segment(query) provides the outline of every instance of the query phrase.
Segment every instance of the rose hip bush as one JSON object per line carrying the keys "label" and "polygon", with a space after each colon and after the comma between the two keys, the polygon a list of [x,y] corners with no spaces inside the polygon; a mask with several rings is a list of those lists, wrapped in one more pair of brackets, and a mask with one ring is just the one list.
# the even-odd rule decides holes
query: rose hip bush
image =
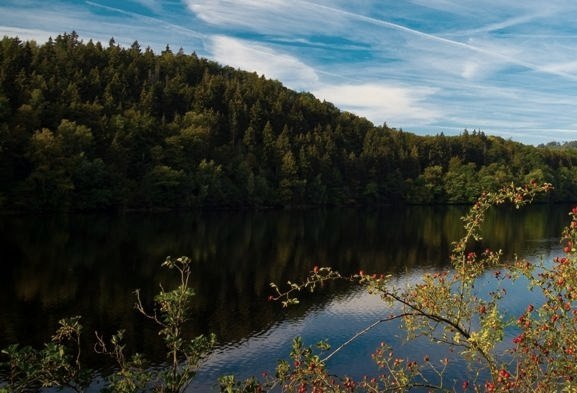
{"label": "rose hip bush", "polygon": [[[399,289],[391,282],[390,277],[362,271],[347,278],[327,267],[314,267],[307,278],[300,283],[289,282],[285,290],[271,283],[274,293],[270,299],[280,301],[284,307],[298,303],[297,294],[301,291],[311,291],[328,280],[347,280],[362,286],[370,293],[379,295],[395,312],[375,322],[332,351],[326,342],[321,350],[304,346],[300,340],[294,341],[291,362],[280,362],[274,378],[265,379],[256,385],[253,378],[251,388],[230,378],[220,385],[226,391],[254,391],[278,388],[285,391],[336,392],[366,391],[370,392],[437,391],[514,392],[546,392],[577,391],[577,207],[570,212],[571,222],[563,231],[562,239],[564,256],[555,258],[552,264],[544,262],[530,263],[524,260],[502,261],[501,250],[479,250],[480,230],[488,209],[494,206],[508,204],[518,208],[530,202],[539,194],[551,190],[551,185],[532,182],[524,187],[508,186],[495,193],[483,193],[464,218],[465,235],[452,245],[450,270],[424,275],[419,282]],[[449,380],[446,376],[449,361],[441,355],[441,361],[432,361],[427,355],[422,359],[401,358],[384,342],[376,349],[373,358],[380,370],[380,374],[355,380],[345,376],[335,377],[327,370],[326,361],[360,336],[380,324],[400,318],[407,340],[423,337],[430,339],[436,353],[458,354],[462,359],[461,366],[469,369],[471,378],[460,381]],[[528,290],[541,293],[542,304],[528,304],[521,315],[506,314],[502,301],[506,294],[505,289],[488,291],[477,280],[491,270],[496,284],[521,285],[529,284]],[[517,330],[520,334],[506,340],[505,328]]]}

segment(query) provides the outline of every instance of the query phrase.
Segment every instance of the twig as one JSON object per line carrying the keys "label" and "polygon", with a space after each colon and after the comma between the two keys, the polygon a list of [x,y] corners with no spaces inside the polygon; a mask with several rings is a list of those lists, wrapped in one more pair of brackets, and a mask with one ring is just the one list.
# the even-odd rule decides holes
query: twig
{"label": "twig", "polygon": [[400,318],[408,316],[416,316],[412,313],[405,313],[378,320],[373,323],[360,331],[350,338],[320,361],[324,363],[327,361],[337,353],[341,351],[345,347],[354,341],[359,337],[365,334],[381,323],[388,322]]}

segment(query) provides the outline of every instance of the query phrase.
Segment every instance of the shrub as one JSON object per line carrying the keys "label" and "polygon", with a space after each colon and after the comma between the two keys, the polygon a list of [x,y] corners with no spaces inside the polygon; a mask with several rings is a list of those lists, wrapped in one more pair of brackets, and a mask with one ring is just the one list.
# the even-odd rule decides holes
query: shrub
{"label": "shrub", "polygon": [[[136,291],[136,309],[159,327],[159,333],[166,347],[166,362],[164,367],[151,369],[142,355],[136,353],[127,359],[123,342],[124,331],[119,331],[108,340],[97,334],[96,352],[109,356],[117,363],[117,371],[110,376],[106,390],[125,393],[147,390],[169,393],[183,392],[194,377],[199,363],[214,345],[215,337],[211,335],[207,337],[202,335],[191,339],[184,339],[183,334],[183,326],[189,318],[190,305],[194,293],[189,285],[191,259],[184,257],[174,259],[168,257],[162,265],[167,268],[177,270],[180,280],[179,285],[171,291],[165,291],[161,286],[161,292],[154,298],[156,308],[151,311],[145,310],[138,291]],[[3,364],[8,371],[8,380],[5,387],[0,387],[0,392],[19,392],[42,387],[67,387],[77,391],[83,391],[92,379],[94,373],[80,365],[80,335],[82,328],[78,317],[60,321],[60,326],[50,343],[40,350],[13,345],[2,351],[9,359]]]}
{"label": "shrub", "polygon": [[[285,290],[271,283],[274,293],[269,299],[279,301],[285,307],[298,303],[297,293],[306,290],[313,291],[326,280],[347,280],[362,286],[370,293],[377,294],[396,311],[375,322],[332,351],[325,341],[316,347],[304,345],[300,339],[295,339],[289,361],[280,361],[274,376],[256,384],[251,380],[251,386],[266,390],[279,386],[284,391],[340,392],[361,391],[373,392],[406,391],[417,389],[447,391],[467,390],[492,392],[521,391],[577,391],[577,363],[577,306],[577,207],[571,211],[572,222],[563,232],[565,257],[556,258],[552,267],[544,262],[533,264],[522,260],[506,263],[501,260],[502,252],[487,249],[479,252],[480,230],[488,209],[496,205],[509,204],[518,208],[532,201],[539,193],[549,191],[551,185],[532,182],[524,187],[508,186],[497,192],[483,193],[463,219],[465,232],[461,239],[453,243],[450,258],[451,270],[425,275],[419,281],[404,288],[396,288],[388,276],[363,272],[345,277],[328,267],[314,267],[306,279],[300,283],[289,282]],[[429,355],[420,360],[395,357],[394,349],[383,342],[372,355],[380,370],[379,375],[355,380],[345,376],[334,377],[327,369],[326,362],[353,341],[380,324],[400,319],[408,341],[422,336],[441,347],[434,352],[458,353],[472,378],[456,382],[446,379],[448,360],[441,355],[440,363],[431,361]],[[521,316],[509,316],[503,306],[504,290],[488,291],[475,283],[489,269],[494,269],[494,280],[517,282],[520,277],[527,277],[532,291],[541,291],[545,300],[541,306],[529,304]],[[221,389],[226,392],[247,391],[247,385],[228,377],[221,379]],[[504,342],[506,327],[516,327],[522,331],[512,342]]]}

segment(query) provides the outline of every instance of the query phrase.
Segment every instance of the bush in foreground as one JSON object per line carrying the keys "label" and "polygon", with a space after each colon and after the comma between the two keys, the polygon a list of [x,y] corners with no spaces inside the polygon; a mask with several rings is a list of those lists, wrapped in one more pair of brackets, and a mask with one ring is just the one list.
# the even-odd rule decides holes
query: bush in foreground
{"label": "bush in foreground", "polygon": [[[274,377],[264,380],[255,388],[255,379],[237,383],[232,376],[221,378],[221,388],[228,392],[241,392],[279,388],[284,391],[341,392],[364,391],[370,392],[437,391],[483,391],[490,392],[577,391],[577,306],[577,207],[571,211],[571,223],[563,232],[564,257],[555,258],[552,265],[544,262],[533,264],[521,259],[506,263],[501,260],[502,252],[487,249],[479,251],[480,229],[488,209],[495,205],[510,204],[518,208],[530,202],[538,193],[549,191],[550,184],[538,185],[533,182],[523,187],[508,186],[495,193],[483,193],[464,218],[465,235],[452,246],[450,270],[433,274],[425,274],[418,282],[403,288],[394,287],[389,276],[361,272],[347,278],[327,267],[315,267],[302,283],[289,283],[285,290],[271,283],[275,295],[270,299],[280,301],[285,307],[298,303],[297,293],[306,290],[313,291],[327,280],[348,280],[364,287],[370,293],[377,294],[395,310],[356,334],[348,341],[332,351],[326,342],[320,342],[316,347],[304,345],[299,338],[294,341],[290,362],[280,362]],[[380,370],[380,374],[355,380],[348,377],[331,375],[325,363],[351,342],[380,324],[399,319],[409,341],[422,336],[430,340],[435,354],[460,354],[462,367],[468,369],[470,378],[456,381],[447,377],[448,360],[442,356],[439,363],[426,356],[422,359],[399,358],[384,341],[372,356]],[[487,270],[492,270],[494,278],[501,289],[507,281],[520,285],[520,278],[526,278],[532,290],[542,294],[543,304],[527,304],[525,312],[515,317],[506,313],[503,301],[507,291],[499,289],[488,291],[475,283]],[[510,342],[504,342],[507,327],[521,332]]]}

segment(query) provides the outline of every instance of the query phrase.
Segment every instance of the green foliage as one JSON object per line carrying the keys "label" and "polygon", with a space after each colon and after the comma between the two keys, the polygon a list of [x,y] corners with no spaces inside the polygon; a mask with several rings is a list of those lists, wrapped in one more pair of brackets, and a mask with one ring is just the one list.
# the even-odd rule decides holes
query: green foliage
{"label": "green foliage", "polygon": [[176,207],[183,201],[184,189],[183,184],[185,180],[185,176],[183,170],[177,170],[165,165],[158,165],[154,167],[144,176],[142,184],[143,188],[142,192],[145,195],[150,206],[157,206]]}
{"label": "green foliage", "polygon": [[147,370],[148,364],[144,358],[138,353],[134,354],[130,359],[126,359],[125,352],[125,344],[123,344],[124,334],[124,330],[120,330],[110,338],[109,346],[102,337],[97,335],[97,343],[94,349],[99,353],[112,357],[116,361],[118,368],[116,372],[109,376],[109,386],[105,389],[112,392],[127,393],[136,392],[145,390],[149,385],[152,379],[152,373]]}
{"label": "green foliage", "polygon": [[[315,99],[311,94],[291,92],[279,83],[192,56],[165,50],[158,55],[138,45],[123,49],[115,43],[104,49],[100,43],[82,42],[75,33],[61,35],[41,46],[5,36],[0,42],[0,187],[4,208],[26,210],[82,210],[214,207],[245,207],[403,203],[471,203],[482,190],[495,190],[504,182],[534,180],[552,182],[557,190],[550,195],[553,200],[577,200],[577,151],[571,145],[532,147],[473,131],[457,136],[420,136],[374,124]],[[209,180],[203,162],[219,168],[216,180]]]}
{"label": "green foliage", "polygon": [[8,382],[6,387],[0,389],[9,392],[22,392],[37,388],[65,387],[78,392],[82,392],[93,378],[91,371],[82,367],[80,360],[80,338],[82,327],[79,321],[80,317],[59,320],[59,327],[49,343],[45,344],[43,348],[39,350],[29,347],[20,347],[17,343],[2,350],[2,354],[6,356],[9,360],[4,364],[8,370]]}
{"label": "green foliage", "polygon": [[[110,377],[104,391],[128,393],[146,391],[173,393],[183,392],[194,377],[199,364],[216,343],[214,335],[187,338],[185,334],[185,324],[189,319],[191,303],[194,293],[189,286],[191,260],[185,256],[175,259],[168,257],[162,265],[167,268],[176,270],[179,277],[179,285],[171,291],[165,291],[163,287],[155,299],[155,309],[150,313],[145,310],[138,291],[136,291],[136,307],[139,312],[159,326],[159,335],[166,346],[166,363],[160,367],[152,368],[143,356],[137,353],[127,358],[124,340],[124,331],[120,330],[107,341],[103,336],[96,334],[95,351],[113,359],[118,367]],[[94,373],[81,365],[80,339],[82,328],[79,317],[60,320],[60,326],[51,340],[40,350],[14,344],[1,351],[8,360],[0,364],[7,372],[6,386],[0,387],[0,392],[23,392],[41,388],[68,388],[79,392],[84,391],[94,377]]]}
{"label": "green foliage", "polygon": [[166,348],[166,367],[150,371],[141,355],[136,354],[127,362],[124,352],[125,347],[122,342],[124,332],[120,331],[110,339],[110,350],[103,337],[98,337],[98,352],[112,356],[118,364],[118,371],[110,379],[112,391],[131,392],[141,391],[145,387],[150,387],[156,392],[174,393],[183,392],[194,377],[199,363],[215,344],[215,335],[206,336],[202,335],[191,339],[186,339],[184,333],[185,324],[189,318],[191,302],[194,292],[189,286],[191,260],[185,256],[175,259],[168,257],[161,266],[176,270],[180,280],[179,286],[173,290],[167,292],[161,287],[160,293],[155,298],[156,308],[151,313],[145,310],[138,291],[136,291],[137,300],[136,307],[138,311],[159,326],[159,335],[162,339]]}

